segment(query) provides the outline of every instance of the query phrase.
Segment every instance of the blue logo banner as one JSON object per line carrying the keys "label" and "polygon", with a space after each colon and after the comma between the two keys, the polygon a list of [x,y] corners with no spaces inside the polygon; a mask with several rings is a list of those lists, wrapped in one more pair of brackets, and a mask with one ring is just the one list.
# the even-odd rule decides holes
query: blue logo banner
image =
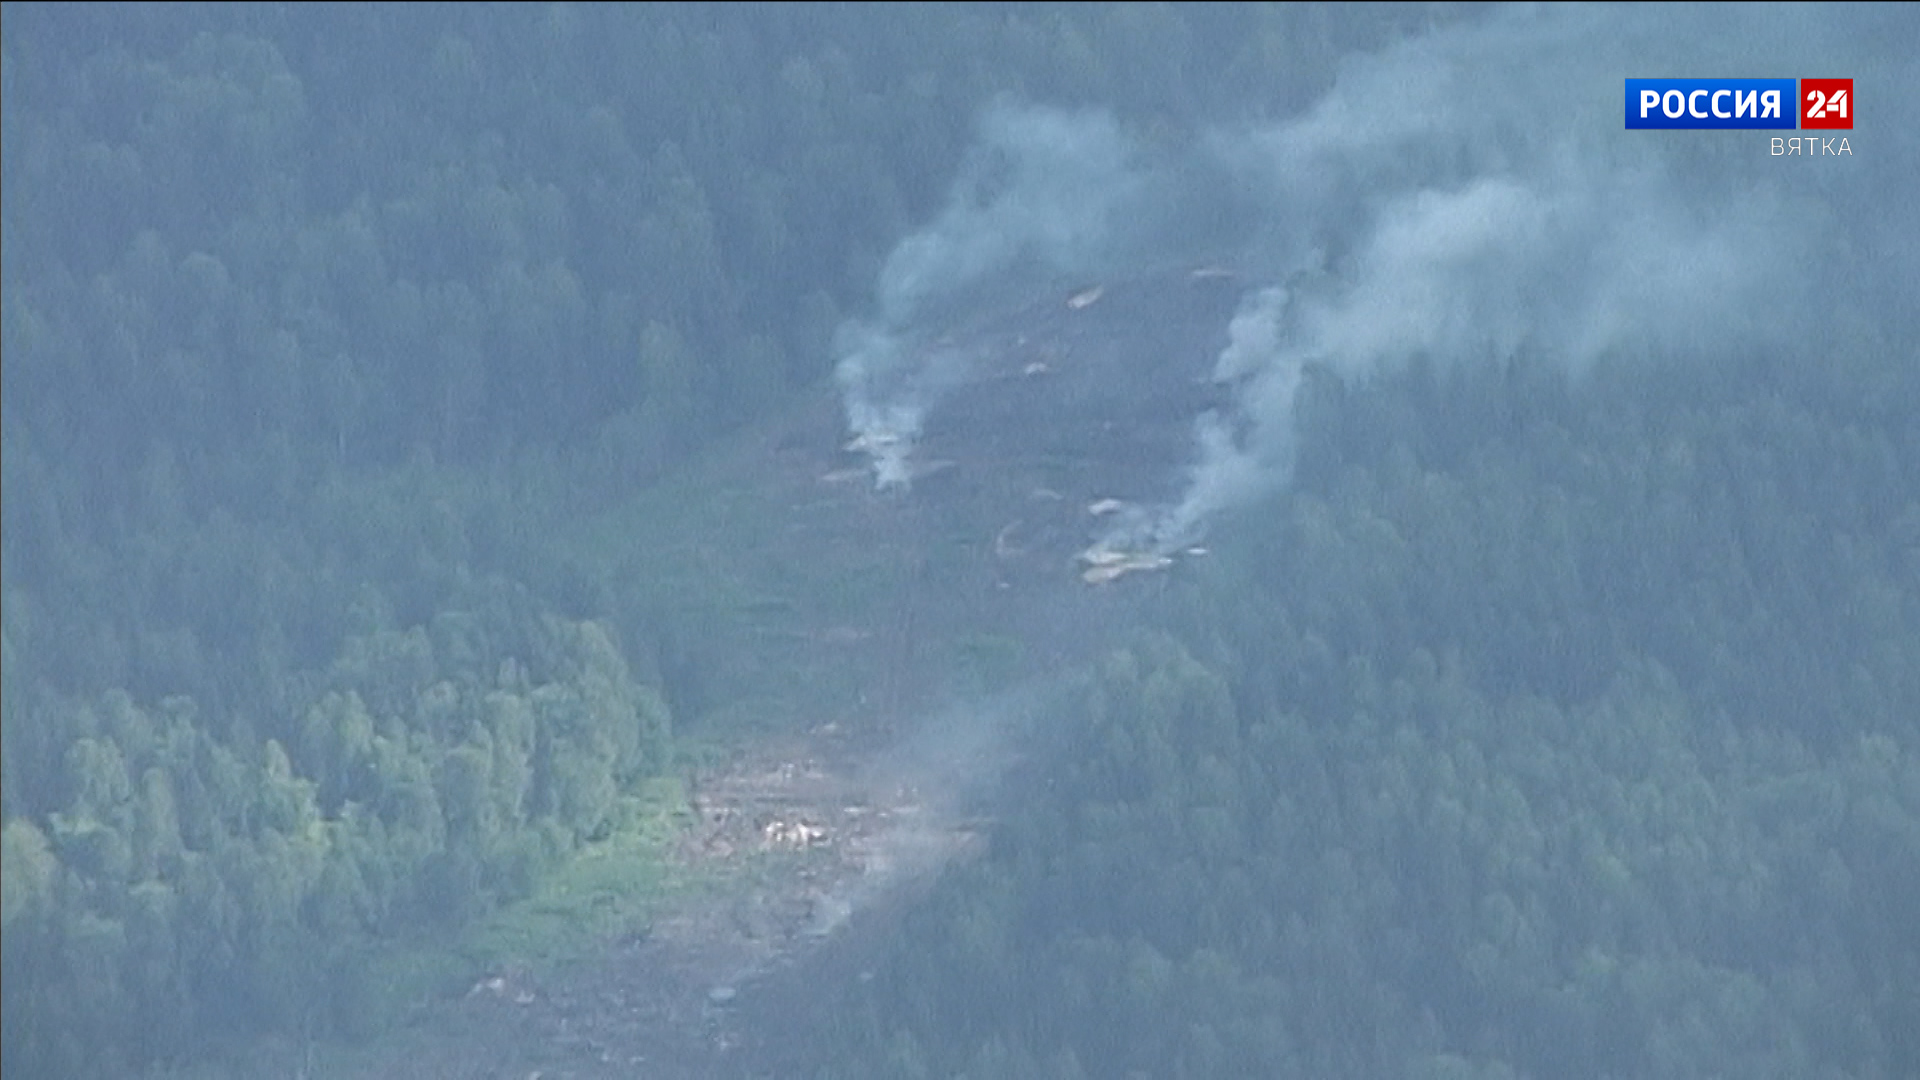
{"label": "blue logo banner", "polygon": [[1625,79],[1625,126],[1629,129],[1796,129],[1798,117],[1795,79],[1631,79]]}

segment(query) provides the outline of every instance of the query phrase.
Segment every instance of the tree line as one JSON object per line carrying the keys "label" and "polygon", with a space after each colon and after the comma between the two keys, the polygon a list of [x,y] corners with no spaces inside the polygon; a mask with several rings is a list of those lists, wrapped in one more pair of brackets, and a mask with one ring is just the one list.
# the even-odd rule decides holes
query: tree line
{"label": "tree line", "polygon": [[[850,987],[818,1041],[816,1075],[920,1077],[1243,1076],[1896,1077],[1920,1064],[1915,897],[1920,895],[1920,435],[1915,368],[1896,351],[1824,365],[1864,376],[1854,384],[1758,361],[1716,371],[1623,369],[1573,391],[1552,372],[1412,373],[1369,388],[1316,381],[1303,408],[1302,467],[1295,491],[1236,522],[1161,605],[1158,627],[1086,671],[1035,736],[1035,763],[984,860],[951,872],[868,983]],[[1438,399],[1485,418],[1471,427],[1431,407]]]}
{"label": "tree line", "polygon": [[115,1075],[195,1053],[214,1037],[343,1031],[375,1019],[361,983],[366,953],[451,926],[525,889],[551,859],[605,829],[636,782],[666,765],[668,726],[701,721],[670,642],[696,631],[613,605],[608,568],[558,557],[554,539],[827,376],[832,328],[864,304],[885,252],[939,206],[983,104],[996,96],[1115,107],[1141,123],[1175,127],[1200,110],[1282,110],[1326,81],[1342,48],[1427,18],[1418,8],[1337,19],[1326,10],[1255,6],[1192,14],[1168,5],[330,7],[179,5],[10,6],[0,47],[0,352],[0,492],[4,500],[0,796],[5,838],[5,1064],[19,1075]]}

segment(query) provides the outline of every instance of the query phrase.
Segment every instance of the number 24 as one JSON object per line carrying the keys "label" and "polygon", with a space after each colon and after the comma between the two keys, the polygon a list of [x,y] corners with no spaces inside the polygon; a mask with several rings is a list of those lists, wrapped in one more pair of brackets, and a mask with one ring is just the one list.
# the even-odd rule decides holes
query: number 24
{"label": "number 24", "polygon": [[1808,90],[1807,99],[1810,104],[1807,114],[1809,118],[1826,118],[1828,109],[1832,109],[1837,117],[1844,119],[1848,117],[1848,92],[1844,89],[1834,91],[1830,98],[1819,90]]}

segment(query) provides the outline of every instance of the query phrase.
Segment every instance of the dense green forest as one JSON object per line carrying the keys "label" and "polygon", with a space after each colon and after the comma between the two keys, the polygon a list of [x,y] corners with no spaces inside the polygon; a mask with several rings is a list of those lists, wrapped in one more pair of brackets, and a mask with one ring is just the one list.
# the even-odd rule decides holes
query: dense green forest
{"label": "dense green forest", "polygon": [[[1162,629],[1113,654],[1062,695],[1058,724],[986,860],[955,872],[901,934],[903,945],[841,1007],[821,1076],[1898,1077],[1920,1066],[1920,603],[1920,375],[1909,353],[1851,365],[1866,382],[1820,396],[1791,373],[1755,365],[1711,379],[1624,377],[1570,396],[1524,378],[1463,380],[1451,390],[1419,376],[1360,395],[1329,385],[1311,404],[1316,432],[1297,496],[1217,551],[1204,584],[1161,613]],[[1490,421],[1466,435],[1421,406],[1452,393],[1483,403]]]}
{"label": "dense green forest", "polygon": [[[645,782],[677,768],[687,738],[726,739],[720,633],[646,579],[647,556],[600,549],[604,512],[680,483],[648,512],[696,520],[696,463],[829,379],[834,328],[864,307],[889,249],[938,209],[988,101],[1107,106],[1148,142],[1193,139],[1197,123],[1287,116],[1331,83],[1343,54],[1462,17],[1456,5],[1366,8],[1138,5],[7,5],[0,35],[0,506],[4,1068],[15,1077],[118,1077],[187,1063],[246,1039],[364,1037],[394,1019],[378,956],[458,931],[640,813]],[[1920,368],[1911,342],[1890,333],[1712,368],[1614,366],[1580,382],[1548,369],[1410,370],[1366,387],[1309,381],[1293,490],[1245,513],[1151,602],[1147,629],[1058,688],[985,857],[944,878],[868,981],[852,984],[796,1069],[839,1076],[1897,1077],[1920,1069]]]}
{"label": "dense green forest", "polygon": [[[1111,9],[720,6],[8,6],[4,26],[4,396],[5,1064],[12,1076],[103,1075],[194,1055],[222,1036],[358,1030],[382,1004],[361,982],[364,955],[523,892],[551,860],[606,829],[634,783],[668,765],[670,719],[693,725],[713,696],[677,654],[699,628],[665,626],[655,611],[616,603],[610,567],[552,557],[553,527],[630,494],[828,373],[830,332],[866,295],[884,252],[940,199],[982,103],[999,94],[1120,105],[1148,124],[1259,90],[1274,103],[1325,79],[1341,46],[1425,14],[1387,11],[1353,26],[1318,13],[1255,8],[1191,23],[1167,7]],[[1200,55],[1234,57],[1200,87],[1186,69]],[[1315,66],[1269,64],[1285,48]]]}

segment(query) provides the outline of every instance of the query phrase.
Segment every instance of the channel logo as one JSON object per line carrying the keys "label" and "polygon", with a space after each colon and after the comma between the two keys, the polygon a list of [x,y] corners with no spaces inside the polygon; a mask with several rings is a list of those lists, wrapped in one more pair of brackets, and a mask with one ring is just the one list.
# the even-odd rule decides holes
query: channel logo
{"label": "channel logo", "polygon": [[1625,79],[1625,116],[1627,129],[1793,129],[1797,126],[1796,87],[1794,79]]}
{"label": "channel logo", "polygon": [[1737,129],[1742,130],[1853,129],[1853,79],[1625,79],[1625,125],[1627,129]]}
{"label": "channel logo", "polygon": [[1801,79],[1800,84],[1800,128],[1805,129],[1838,129],[1851,130],[1853,126],[1852,102],[1853,96],[1853,79]]}

